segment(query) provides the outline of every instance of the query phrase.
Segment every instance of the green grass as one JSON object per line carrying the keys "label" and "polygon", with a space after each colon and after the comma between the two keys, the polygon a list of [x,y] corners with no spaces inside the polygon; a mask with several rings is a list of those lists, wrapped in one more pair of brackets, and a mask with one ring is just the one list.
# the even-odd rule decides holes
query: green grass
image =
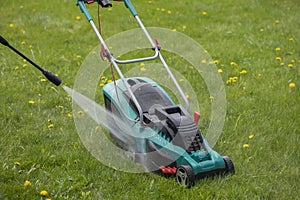
{"label": "green grass", "polygon": [[[126,199],[297,199],[300,195],[298,188],[299,182],[299,104],[300,28],[299,1],[295,0],[278,1],[266,0],[193,1],[189,0],[175,1],[162,0],[142,1],[132,0],[145,25],[151,27],[163,27],[179,31],[194,39],[206,49],[214,60],[218,61],[217,67],[223,70],[221,75],[226,86],[227,112],[225,124],[222,134],[214,148],[219,154],[231,156],[236,168],[236,175],[201,180],[192,189],[183,189],[174,180],[151,174],[132,174],[117,171],[98,162],[84,147],[79,138],[72,118],[68,117],[72,110],[72,101],[62,88],[53,86],[47,81],[41,82],[42,75],[25,62],[14,53],[3,46],[0,47],[0,103],[0,199],[47,199],[39,194],[43,189],[50,193],[46,196],[52,199]],[[49,70],[58,74],[68,86],[72,87],[77,72],[84,58],[99,42],[74,1],[14,1],[2,0],[0,11],[0,32],[12,45]],[[111,11],[102,10],[102,30],[105,38],[123,31],[135,28],[136,24],[122,3],[114,2],[114,7]],[[210,100],[207,92],[198,100],[209,108],[202,113],[203,119],[201,126],[205,129],[209,122],[209,110]],[[96,20],[97,5],[90,5],[90,10]],[[239,77],[236,83],[226,84],[227,80],[235,76]],[[31,186],[24,187],[25,180],[31,181]],[[189,80],[196,88],[198,80]],[[244,75],[239,74],[244,68],[248,73]],[[296,83],[294,88],[289,87],[289,83]],[[252,140],[247,137],[254,133]],[[76,16],[81,16],[81,20],[76,20]],[[243,144],[248,144],[249,148],[244,148]],[[281,62],[275,59],[280,56]],[[230,64],[234,61],[238,66]]]}

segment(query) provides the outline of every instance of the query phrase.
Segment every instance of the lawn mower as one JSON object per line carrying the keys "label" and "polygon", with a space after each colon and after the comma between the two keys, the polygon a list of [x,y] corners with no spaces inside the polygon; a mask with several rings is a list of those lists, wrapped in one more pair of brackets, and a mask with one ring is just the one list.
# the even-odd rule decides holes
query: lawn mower
{"label": "lawn mower", "polygon": [[[177,182],[186,187],[190,187],[197,178],[218,174],[234,173],[234,164],[228,156],[221,156],[211,148],[198,128],[198,121],[200,116],[196,111],[194,114],[194,119],[191,117],[189,103],[180,86],[176,80],[160,52],[161,48],[157,39],[153,40],[143,24],[130,0],[123,0],[124,4],[129,10],[135,19],[148,40],[150,47],[154,52],[154,56],[133,59],[129,60],[119,60],[115,58],[108,48],[101,34],[95,25],[91,16],[88,11],[86,4],[97,3],[104,8],[112,7],[110,0],[77,0],[77,4],[88,20],[100,41],[102,56],[106,58],[110,63],[113,81],[103,86],[102,91],[104,96],[105,108],[113,117],[109,121],[111,127],[117,127],[121,133],[123,128],[119,126],[118,121],[119,119],[132,128],[133,132],[129,137],[135,142],[134,155],[135,153],[135,161],[144,165],[147,170],[167,175],[175,175]],[[155,59],[159,59],[181,95],[185,103],[185,108],[181,105],[176,105],[172,99],[162,87],[148,77],[135,77],[125,78],[118,65],[150,61]],[[122,147],[126,149],[126,144],[122,141],[112,132],[110,132],[111,138]],[[120,78],[119,80],[115,80],[113,70],[116,70]]]}

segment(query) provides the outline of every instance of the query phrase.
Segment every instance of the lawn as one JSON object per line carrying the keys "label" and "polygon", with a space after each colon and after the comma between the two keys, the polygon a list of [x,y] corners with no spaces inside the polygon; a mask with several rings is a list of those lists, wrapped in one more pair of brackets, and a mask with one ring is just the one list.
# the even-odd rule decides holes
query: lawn
{"label": "lawn", "polygon": [[[199,180],[190,190],[179,186],[173,178],[167,178],[150,173],[125,173],[106,166],[89,153],[80,139],[75,126],[71,97],[60,87],[54,86],[27,62],[5,47],[0,46],[0,168],[0,199],[121,199],[180,199],[299,199],[299,147],[300,131],[299,118],[300,108],[299,104],[300,30],[300,3],[296,0],[275,1],[269,0],[233,0],[223,1],[209,0],[205,1],[195,0],[170,1],[166,0],[131,0],[144,24],[148,27],[161,27],[184,34],[193,39],[207,51],[213,60],[225,86],[226,94],[226,115],[223,130],[213,149],[223,155],[229,155],[235,164],[236,173],[231,176],[223,176]],[[58,75],[68,87],[72,88],[78,71],[85,59],[98,43],[96,36],[74,1],[40,1],[2,0],[0,11],[0,34],[4,37],[15,47],[42,66]],[[116,34],[138,27],[133,18],[122,2],[113,2],[113,9],[101,9],[101,22],[102,32],[105,40]],[[205,136],[209,125],[213,98],[209,93],[203,80],[193,78],[192,70],[182,72],[196,91],[201,110],[200,128]],[[97,22],[97,9],[96,4],[87,6]],[[178,70],[178,65],[187,63],[166,58]],[[97,96],[101,96],[101,87],[99,83]],[[140,54],[134,52],[131,56]]]}

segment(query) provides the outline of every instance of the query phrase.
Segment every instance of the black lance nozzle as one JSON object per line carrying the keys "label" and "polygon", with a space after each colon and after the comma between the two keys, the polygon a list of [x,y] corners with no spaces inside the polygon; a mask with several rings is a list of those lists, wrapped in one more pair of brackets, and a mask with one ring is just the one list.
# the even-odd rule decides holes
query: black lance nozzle
{"label": "black lance nozzle", "polygon": [[58,77],[52,73],[48,71],[45,70],[35,63],[30,59],[23,54],[8,43],[9,42],[0,35],[0,43],[8,47],[22,57],[32,64],[35,67],[42,72],[45,77],[50,81],[57,86],[59,86],[61,84],[62,80]]}

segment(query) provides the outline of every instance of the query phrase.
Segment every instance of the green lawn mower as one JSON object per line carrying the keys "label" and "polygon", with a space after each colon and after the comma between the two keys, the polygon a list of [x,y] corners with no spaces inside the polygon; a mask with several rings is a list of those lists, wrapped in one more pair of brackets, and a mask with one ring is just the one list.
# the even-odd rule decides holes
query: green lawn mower
{"label": "green lawn mower", "polygon": [[[129,60],[119,60],[115,58],[108,48],[93,21],[87,9],[86,4],[97,3],[103,7],[110,7],[113,5],[107,0],[78,0],[77,4],[88,20],[95,32],[101,43],[102,54],[110,63],[112,68],[116,70],[120,78],[119,80],[115,80],[113,75],[113,81],[103,86],[103,91],[106,111],[111,113],[112,117],[109,121],[111,127],[116,127],[121,133],[123,127],[118,124],[119,119],[132,128],[133,133],[125,137],[130,137],[134,144],[134,149],[135,161],[144,165],[147,170],[160,173],[167,175],[172,175],[176,177],[177,182],[186,187],[190,187],[197,178],[223,173],[234,173],[234,164],[228,156],[221,156],[211,148],[197,127],[199,118],[199,114],[194,112],[194,120],[190,115],[189,110],[189,103],[182,90],[165,61],[160,51],[161,47],[157,40],[153,40],[140,19],[130,0],[122,0],[136,20],[149,42],[151,48],[154,52],[154,56],[140,58]],[[125,78],[118,65],[150,61],[155,59],[159,59],[163,65],[167,73],[171,78],[186,104],[186,108],[180,105],[176,105],[164,89],[151,79],[146,77],[135,77]],[[126,149],[126,142],[119,140],[119,137],[110,132],[111,137],[123,148]]]}

